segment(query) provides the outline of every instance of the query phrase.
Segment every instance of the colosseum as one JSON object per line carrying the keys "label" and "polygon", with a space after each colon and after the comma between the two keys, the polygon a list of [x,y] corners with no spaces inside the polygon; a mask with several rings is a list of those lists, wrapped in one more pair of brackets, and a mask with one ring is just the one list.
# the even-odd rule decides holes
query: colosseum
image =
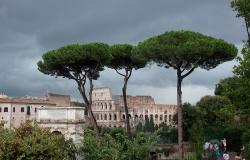
{"label": "colosseum", "polygon": [[[112,90],[108,87],[102,87],[100,88],[94,88],[92,96],[93,104],[92,108],[98,124],[99,126],[108,127],[125,127],[125,113],[123,99],[122,95],[112,95]],[[130,122],[132,127],[136,126],[139,122],[144,123],[146,117],[153,117],[154,123],[158,125],[161,123],[164,123],[170,126],[174,125],[172,122],[173,116],[177,110],[177,105],[159,104],[155,104],[154,98],[150,96],[132,96],[128,95],[127,98],[128,103],[129,111]]]}

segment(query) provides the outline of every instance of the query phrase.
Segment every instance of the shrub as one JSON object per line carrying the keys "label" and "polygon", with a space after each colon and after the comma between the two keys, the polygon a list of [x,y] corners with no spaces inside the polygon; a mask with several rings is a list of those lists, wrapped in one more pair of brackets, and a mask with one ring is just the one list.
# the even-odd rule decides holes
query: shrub
{"label": "shrub", "polygon": [[242,139],[241,141],[242,135],[246,129],[246,128],[239,126],[231,126],[233,127],[229,127],[224,130],[224,137],[226,138],[227,142],[227,150],[230,151],[239,152],[242,145]]}
{"label": "shrub", "polygon": [[243,133],[242,138],[242,143],[245,144],[249,143],[250,141],[250,129],[249,129]]}
{"label": "shrub", "polygon": [[20,127],[13,130],[5,129],[0,130],[0,159],[12,160],[15,159],[20,160],[24,160],[47,159],[60,160],[65,159],[70,160],[75,158],[76,149],[73,143],[64,139],[63,135],[56,135],[52,133],[45,129],[41,128],[35,124],[33,126],[31,122],[23,123]]}
{"label": "shrub", "polygon": [[142,132],[138,133],[133,136],[132,140],[129,140],[126,134],[123,130],[119,129],[105,129],[105,130],[98,138],[96,135],[93,131],[89,129],[85,129],[84,132],[84,137],[82,143],[80,147],[79,152],[85,159],[98,160],[131,160],[129,159],[143,160],[146,156],[154,143],[154,141],[155,135],[149,136],[145,136]]}

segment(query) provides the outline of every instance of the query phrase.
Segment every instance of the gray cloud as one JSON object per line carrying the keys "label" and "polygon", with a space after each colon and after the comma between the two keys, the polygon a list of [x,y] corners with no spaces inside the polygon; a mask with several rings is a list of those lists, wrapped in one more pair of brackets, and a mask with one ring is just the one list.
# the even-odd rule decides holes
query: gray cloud
{"label": "gray cloud", "polygon": [[[0,65],[1,71],[0,90],[5,92],[12,96],[23,96],[27,95],[42,96],[48,91],[69,94],[79,98],[74,82],[71,82],[65,79],[55,78],[44,75],[37,70],[36,63],[45,51],[70,43],[77,43],[95,41],[103,41],[111,44],[116,43],[130,43],[134,44],[151,36],[170,30],[186,29],[201,32],[218,38],[222,38],[237,45],[242,45],[242,40],[246,37],[242,20],[236,18],[234,13],[231,8],[228,0],[212,0],[208,1],[192,0],[187,1],[183,0],[168,1],[164,0],[153,1],[145,0],[129,0],[125,1],[121,0],[108,0],[104,1],[94,0],[76,0],[72,1],[64,0],[56,0],[52,1],[48,0],[39,1],[27,0],[20,1],[16,0],[11,1],[7,0],[2,0],[0,3],[0,56],[1,54]],[[174,100],[175,83],[176,77],[174,71],[161,68],[154,66],[135,71],[130,81],[129,90],[129,94],[150,94],[155,97],[160,102],[167,102],[172,103]],[[188,94],[195,96],[186,100],[194,102],[202,95],[212,93],[215,84],[222,78],[232,75],[232,67],[236,62],[228,62],[208,72],[203,70],[197,70],[184,81],[184,88],[193,88],[195,92],[200,94]],[[101,75],[101,79],[95,82],[96,86],[111,86],[115,94],[120,94],[122,78],[113,71],[107,68]],[[163,98],[166,94],[169,98]]]}

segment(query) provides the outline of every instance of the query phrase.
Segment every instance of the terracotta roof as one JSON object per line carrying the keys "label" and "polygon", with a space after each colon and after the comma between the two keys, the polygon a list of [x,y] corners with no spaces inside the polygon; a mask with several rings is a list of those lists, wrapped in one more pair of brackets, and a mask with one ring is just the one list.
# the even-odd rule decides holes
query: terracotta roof
{"label": "terracotta roof", "polygon": [[0,98],[0,103],[17,103],[32,104],[42,104],[57,105],[54,103],[52,103],[47,100],[41,99],[35,99],[19,98]]}

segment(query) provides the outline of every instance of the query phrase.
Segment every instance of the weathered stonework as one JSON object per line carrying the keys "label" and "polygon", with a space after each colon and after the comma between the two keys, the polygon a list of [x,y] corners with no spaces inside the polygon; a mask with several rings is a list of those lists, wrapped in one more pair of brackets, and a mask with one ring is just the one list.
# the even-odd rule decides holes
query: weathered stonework
{"label": "weathered stonework", "polygon": [[38,109],[38,113],[37,122],[43,127],[50,129],[51,132],[58,132],[62,133],[65,137],[67,139],[73,138],[72,139],[75,143],[79,143],[81,139],[81,134],[83,133],[83,129],[85,121],[84,114],[84,108],[82,107],[43,107]]}
{"label": "weathered stonework", "polygon": [[79,107],[71,106],[70,100],[70,96],[54,94],[49,93],[47,97],[43,98],[26,97],[24,98],[15,98],[9,97],[5,95],[0,95],[0,115],[1,121],[5,128],[11,128],[20,126],[21,123],[27,121],[25,120],[37,121],[40,126],[48,128],[53,132],[53,131],[62,133],[67,139],[72,138],[74,142],[79,142],[80,134],[83,130],[82,128],[85,123],[84,111],[84,107]]}
{"label": "weathered stonework", "polygon": [[[112,96],[111,88],[105,87],[100,88],[95,88],[92,95],[93,97],[93,104],[92,108],[97,121],[98,125],[108,127],[125,127],[125,116],[124,105],[122,96]],[[176,113],[177,106],[175,105],[159,104],[155,104],[153,97],[149,96],[127,96],[127,99],[129,108],[129,112],[130,120],[132,127],[136,126],[140,122],[144,122],[147,115],[150,118],[152,116],[155,124],[159,125],[160,123],[164,123],[168,125],[173,125],[172,122],[173,115]]]}

